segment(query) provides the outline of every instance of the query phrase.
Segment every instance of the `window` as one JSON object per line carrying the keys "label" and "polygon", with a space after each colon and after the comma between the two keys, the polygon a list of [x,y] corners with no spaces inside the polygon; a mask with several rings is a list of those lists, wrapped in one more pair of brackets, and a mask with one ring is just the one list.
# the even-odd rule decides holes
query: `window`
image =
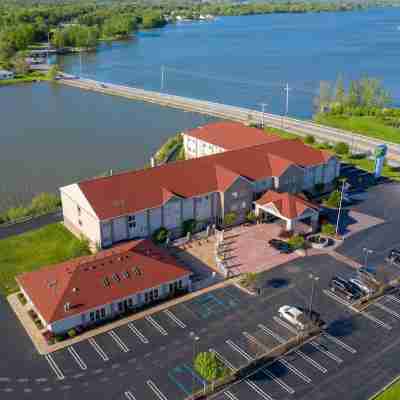
{"label": "window", "polygon": [[101,318],[105,318],[106,314],[106,312],[105,308],[102,308],[101,311]]}
{"label": "window", "polygon": [[81,220],[82,219],[78,219],[78,223],[81,227],[83,224]]}
{"label": "window", "polygon": [[79,205],[77,205],[77,211],[79,217],[81,214],[81,209]]}
{"label": "window", "polygon": [[178,285],[179,289],[182,289],[182,282],[183,281],[179,280]]}
{"label": "window", "polygon": [[238,196],[238,192],[232,192],[232,196],[233,198],[237,198]]}
{"label": "window", "polygon": [[118,311],[121,312],[123,311],[123,304],[124,303],[120,302],[118,304]]}
{"label": "window", "polygon": [[121,281],[120,280],[120,278],[118,274],[117,273],[113,273],[115,274],[112,274],[112,278],[117,282]]}
{"label": "window", "polygon": [[128,222],[128,226],[130,229],[134,229],[136,226],[136,222]]}
{"label": "window", "polygon": [[174,284],[169,284],[169,292],[173,292],[173,287],[174,289],[173,285]]}
{"label": "window", "polygon": [[149,297],[147,291],[145,294],[145,302],[147,303],[149,301]]}
{"label": "window", "polygon": [[99,320],[100,318],[100,310],[96,310],[96,320]]}
{"label": "window", "polygon": [[135,215],[129,215],[128,218],[129,223],[130,222],[135,221]]}
{"label": "window", "polygon": [[158,289],[154,289],[154,298],[157,299],[158,297]]}
{"label": "window", "polygon": [[132,307],[133,306],[133,302],[131,298],[129,298],[128,301],[128,307]]}
{"label": "window", "polygon": [[95,319],[95,313],[94,312],[90,312],[90,321],[92,321],[92,323]]}
{"label": "window", "polygon": [[242,205],[242,209],[245,209],[247,206],[246,202],[244,201],[243,200],[241,207]]}

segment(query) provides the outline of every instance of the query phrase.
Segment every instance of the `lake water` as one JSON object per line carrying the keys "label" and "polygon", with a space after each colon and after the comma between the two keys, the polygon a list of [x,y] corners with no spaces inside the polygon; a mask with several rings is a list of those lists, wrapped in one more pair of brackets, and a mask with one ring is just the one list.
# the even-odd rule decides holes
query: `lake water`
{"label": "lake water", "polygon": [[[63,56],[59,61],[66,71],[102,80],[157,90],[161,88],[161,66],[165,68],[164,91],[171,93],[260,109],[260,103],[268,103],[266,110],[280,114],[284,111],[285,97],[283,88],[287,81],[290,87],[289,115],[306,118],[312,116],[312,104],[321,80],[334,81],[339,73],[347,80],[366,75],[382,78],[396,104],[400,104],[400,81],[398,77],[400,30],[400,9],[377,9],[364,12],[309,14],[280,14],[259,16],[225,17],[211,23],[180,24],[139,34],[129,41],[101,45],[97,54]],[[59,186],[112,169],[139,168],[166,138],[176,132],[204,123],[210,119],[206,117],[93,93],[82,92],[77,89],[40,84],[31,86],[0,87],[0,208],[30,198],[32,194],[45,190],[54,190]]]}

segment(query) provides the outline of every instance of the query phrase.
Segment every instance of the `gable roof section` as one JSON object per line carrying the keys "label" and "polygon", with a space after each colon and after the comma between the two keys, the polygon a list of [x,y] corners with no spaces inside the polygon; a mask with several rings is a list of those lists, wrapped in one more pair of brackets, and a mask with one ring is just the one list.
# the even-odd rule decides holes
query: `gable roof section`
{"label": "gable roof section", "polygon": [[319,150],[312,149],[298,140],[282,140],[278,142],[270,143],[193,159],[166,164],[161,166],[142,170],[125,172],[108,177],[96,178],[80,182],[78,185],[84,196],[89,202],[100,220],[104,220],[161,206],[173,195],[183,198],[188,198],[225,190],[236,176],[241,176],[251,181],[255,181],[275,176],[281,176],[291,165],[307,166],[318,165],[325,162],[325,155]]}
{"label": "gable roof section", "polygon": [[302,215],[305,211],[311,209],[316,211],[320,210],[318,206],[312,203],[297,195],[286,193],[280,193],[270,190],[264,194],[261,198],[256,201],[256,203],[262,206],[265,205],[273,205],[279,212],[283,216],[289,219],[293,219],[298,217]]}
{"label": "gable roof section", "polygon": [[266,134],[266,132],[260,129],[249,127],[237,122],[215,122],[185,132],[186,135],[196,138],[220,147],[226,150],[231,150],[263,144],[271,143],[282,139],[279,136],[271,134]]}
{"label": "gable roof section", "polygon": [[[113,249],[103,251],[95,255],[78,258],[32,272],[22,274],[17,277],[17,281],[21,285],[45,320],[50,323],[90,310],[142,291],[148,288],[152,288],[171,281],[180,279],[191,274],[191,272],[180,266],[174,258],[148,240],[139,240],[114,247]],[[70,310],[66,312],[64,308],[66,303],[70,303]],[[105,286],[104,281],[105,277],[110,282],[110,286]]]}

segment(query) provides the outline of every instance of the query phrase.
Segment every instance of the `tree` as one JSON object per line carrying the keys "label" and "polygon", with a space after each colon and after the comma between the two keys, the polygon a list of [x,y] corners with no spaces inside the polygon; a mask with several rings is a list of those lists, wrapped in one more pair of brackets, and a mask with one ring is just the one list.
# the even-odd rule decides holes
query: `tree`
{"label": "tree", "polygon": [[337,154],[341,155],[345,155],[349,153],[350,149],[348,144],[344,142],[337,142],[335,145],[334,150]]}
{"label": "tree", "polygon": [[257,217],[254,211],[249,211],[246,216],[246,220],[250,223],[254,223],[257,219]]}
{"label": "tree", "polygon": [[320,81],[319,95],[315,98],[314,103],[319,112],[324,112],[329,109],[330,105],[332,101],[332,89],[330,83],[325,81]]}
{"label": "tree", "polygon": [[337,208],[339,207],[341,198],[341,193],[337,190],[336,190],[332,192],[329,197],[328,200],[325,201],[325,203],[328,207]]}
{"label": "tree", "polygon": [[35,214],[41,214],[51,212],[57,209],[61,205],[60,198],[54,194],[48,193],[40,193],[32,199],[31,204],[31,212]]}
{"label": "tree", "polygon": [[344,104],[346,96],[343,79],[341,75],[339,75],[336,82],[335,87],[335,101],[340,104]]}
{"label": "tree", "polygon": [[323,234],[327,236],[335,236],[336,232],[334,225],[328,223],[323,225],[322,226],[321,230],[322,234]]}
{"label": "tree", "polygon": [[51,66],[47,74],[48,79],[53,80],[55,80],[57,78],[59,71],[59,66],[56,64],[55,64]]}
{"label": "tree", "polygon": [[235,212],[229,212],[231,213],[227,213],[224,218],[224,224],[227,226],[233,225],[236,222],[237,216]]}
{"label": "tree", "polygon": [[308,144],[314,144],[315,142],[315,138],[314,136],[309,134],[309,135],[306,136],[304,140],[305,143]]}
{"label": "tree", "polygon": [[194,361],[194,366],[195,370],[201,377],[209,382],[212,382],[225,376],[228,374],[228,370],[216,356],[214,352],[200,352],[196,357]]}
{"label": "tree", "polygon": [[30,69],[29,65],[26,60],[26,57],[22,54],[18,54],[20,55],[17,55],[13,62],[14,66],[15,72],[20,75],[25,75],[29,73]]}
{"label": "tree", "polygon": [[165,227],[161,227],[155,231],[152,236],[154,242],[158,244],[162,244],[166,242],[169,233],[168,231]]}
{"label": "tree", "polygon": [[293,235],[288,241],[289,246],[294,250],[296,250],[304,248],[305,244],[305,240],[303,236],[299,235]]}
{"label": "tree", "polygon": [[148,29],[165,26],[166,22],[162,15],[158,12],[154,11],[150,11],[143,14],[142,19],[142,26],[144,29]]}

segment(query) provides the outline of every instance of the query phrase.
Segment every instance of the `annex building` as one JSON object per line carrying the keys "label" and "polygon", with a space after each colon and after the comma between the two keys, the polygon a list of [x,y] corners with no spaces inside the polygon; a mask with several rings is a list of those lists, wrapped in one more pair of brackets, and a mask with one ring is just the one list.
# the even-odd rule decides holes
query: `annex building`
{"label": "annex building", "polygon": [[183,293],[191,290],[191,272],[177,263],[177,260],[148,240],[138,240],[116,246],[93,255],[73,259],[60,264],[21,274],[16,279],[21,291],[46,328],[55,334],[59,334],[80,326],[84,327],[95,325],[131,310],[134,311],[145,305],[149,305],[163,299],[172,297],[178,293]]}
{"label": "annex building", "polygon": [[[315,149],[298,140],[284,139],[238,123],[213,123],[188,132],[183,135],[187,160],[141,170],[124,172],[112,176],[89,179],[60,188],[65,226],[76,234],[85,236],[93,243],[104,248],[125,240],[148,237],[160,227],[166,227],[174,238],[181,235],[182,222],[192,219],[196,220],[200,229],[208,224],[222,225],[226,213],[235,213],[237,223],[243,222],[248,212],[256,207],[255,201],[270,190],[280,193],[300,194],[304,191],[312,192],[316,186],[331,187],[339,174],[340,164],[337,158],[329,152]],[[301,219],[303,215],[297,215],[295,219]]]}

